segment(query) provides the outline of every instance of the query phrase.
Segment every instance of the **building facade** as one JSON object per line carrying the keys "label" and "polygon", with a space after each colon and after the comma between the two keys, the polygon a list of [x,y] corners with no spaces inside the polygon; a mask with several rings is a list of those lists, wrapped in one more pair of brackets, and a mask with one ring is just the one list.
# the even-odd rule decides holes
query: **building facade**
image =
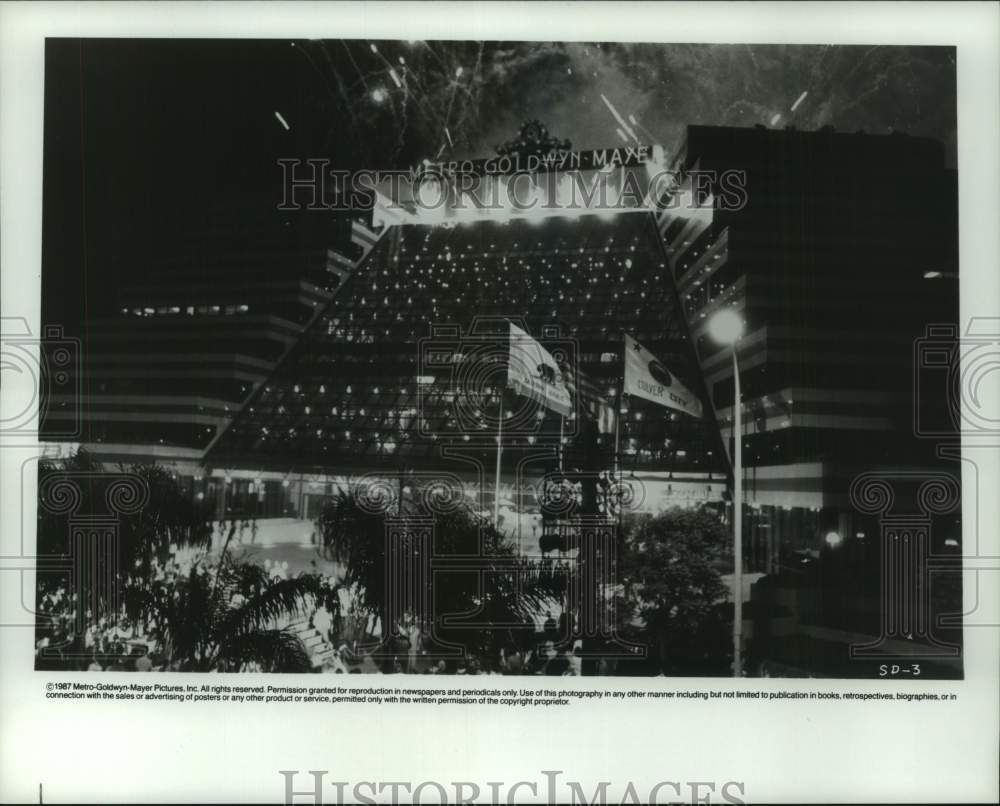
{"label": "building facade", "polygon": [[[692,126],[673,168],[685,177],[674,193],[694,202],[661,212],[658,225],[719,427],[727,446],[732,446],[734,414],[734,348],[713,341],[709,324],[719,309],[735,309],[746,325],[736,351],[742,389],[744,572],[770,576],[760,587],[776,617],[765,617],[756,625],[790,641],[813,641],[817,647],[786,653],[793,658],[828,652],[842,664],[850,634],[878,635],[887,594],[883,579],[897,561],[911,564],[893,571],[939,614],[945,610],[946,579],[932,593],[928,559],[948,565],[962,538],[957,510],[936,513],[929,523],[920,562],[886,557],[879,516],[859,504],[856,481],[865,473],[894,485],[895,511],[920,513],[918,479],[959,486],[958,458],[938,456],[939,442],[923,438],[919,421],[947,423],[953,396],[946,383],[920,383],[927,370],[920,352],[929,335],[958,323],[957,197],[955,172],[946,169],[942,144],[896,133],[881,135]],[[715,178],[727,171],[740,171],[746,194],[741,205],[727,205]],[[837,580],[809,576],[833,573]]]}

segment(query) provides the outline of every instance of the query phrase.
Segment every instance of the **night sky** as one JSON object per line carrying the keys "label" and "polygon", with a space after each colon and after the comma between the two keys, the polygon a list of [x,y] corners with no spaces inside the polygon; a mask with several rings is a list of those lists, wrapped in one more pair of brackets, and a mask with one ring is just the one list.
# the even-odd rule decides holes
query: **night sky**
{"label": "night sky", "polygon": [[828,124],[841,131],[902,132],[943,141],[949,166],[955,166],[955,56],[953,48],[861,46],[644,45],[640,44],[200,40],[48,40],[46,71],[43,254],[43,320],[79,332],[84,319],[114,310],[114,292],[123,282],[139,282],[158,262],[197,251],[232,247],[214,225],[218,209],[244,209],[248,224],[263,234],[286,223],[274,208],[280,200],[279,157],[326,158],[337,168],[408,168],[424,160],[490,156],[496,146],[513,137],[522,121],[537,118],[576,148],[610,147],[621,143],[602,93],[623,116],[634,116],[637,135],[674,151],[687,124],[794,126],[808,131]]}

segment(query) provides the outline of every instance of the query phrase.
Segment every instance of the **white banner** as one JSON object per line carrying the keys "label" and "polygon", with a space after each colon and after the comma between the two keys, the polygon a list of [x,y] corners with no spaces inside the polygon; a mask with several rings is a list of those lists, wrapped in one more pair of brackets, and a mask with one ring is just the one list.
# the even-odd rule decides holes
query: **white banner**
{"label": "white banner", "polygon": [[571,398],[562,376],[562,372],[552,355],[538,342],[514,324],[510,322],[510,341],[507,386],[520,395],[527,397],[564,416],[568,416],[572,409]]}
{"label": "white banner", "polygon": [[634,339],[626,334],[625,345],[624,392],[700,418],[702,414],[702,405],[698,397],[679,382],[665,366]]}

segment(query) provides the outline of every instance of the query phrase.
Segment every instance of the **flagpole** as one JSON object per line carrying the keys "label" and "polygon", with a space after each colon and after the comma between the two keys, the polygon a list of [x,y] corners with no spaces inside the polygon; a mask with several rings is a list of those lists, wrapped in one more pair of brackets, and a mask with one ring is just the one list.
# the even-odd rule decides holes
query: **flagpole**
{"label": "flagpole", "polygon": [[620,424],[622,413],[625,375],[627,364],[627,344],[624,331],[622,331],[622,375],[619,379],[616,399],[614,404],[615,430],[614,459],[614,471],[616,483],[619,479],[620,467]]}
{"label": "flagpole", "polygon": [[560,426],[558,452],[558,467],[560,474],[563,472],[564,466],[563,450],[564,430],[564,417],[560,412]]}
{"label": "flagpole", "polygon": [[616,481],[619,475],[620,462],[619,458],[620,450],[620,427],[622,395],[621,387],[620,386],[617,394],[614,412],[615,418],[615,435],[613,464]]}
{"label": "flagpole", "polygon": [[502,439],[503,421],[503,391],[501,390],[499,394],[499,412],[497,438],[497,445],[495,477],[494,523],[497,530],[499,530],[499,514],[500,490]]}
{"label": "flagpole", "polygon": [[620,421],[622,417],[622,412],[624,397],[624,373],[619,385],[614,409],[615,421],[614,475],[614,483],[618,492],[618,499],[616,503],[619,519],[619,534],[621,525],[621,497],[623,492],[620,468]]}

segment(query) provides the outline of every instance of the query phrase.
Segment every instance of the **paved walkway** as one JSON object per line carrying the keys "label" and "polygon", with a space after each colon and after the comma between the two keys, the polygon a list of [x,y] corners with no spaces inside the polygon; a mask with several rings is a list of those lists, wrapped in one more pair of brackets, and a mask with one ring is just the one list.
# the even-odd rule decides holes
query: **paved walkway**
{"label": "paved walkway", "polygon": [[[314,540],[314,525],[311,521],[288,518],[258,519],[256,535],[249,527],[235,533],[228,549],[233,557],[263,565],[268,561],[282,565],[290,576],[303,572],[315,572],[327,575],[341,575],[342,569],[338,564],[322,557]],[[213,537],[213,551],[220,551],[228,533],[220,534],[217,527]]]}

